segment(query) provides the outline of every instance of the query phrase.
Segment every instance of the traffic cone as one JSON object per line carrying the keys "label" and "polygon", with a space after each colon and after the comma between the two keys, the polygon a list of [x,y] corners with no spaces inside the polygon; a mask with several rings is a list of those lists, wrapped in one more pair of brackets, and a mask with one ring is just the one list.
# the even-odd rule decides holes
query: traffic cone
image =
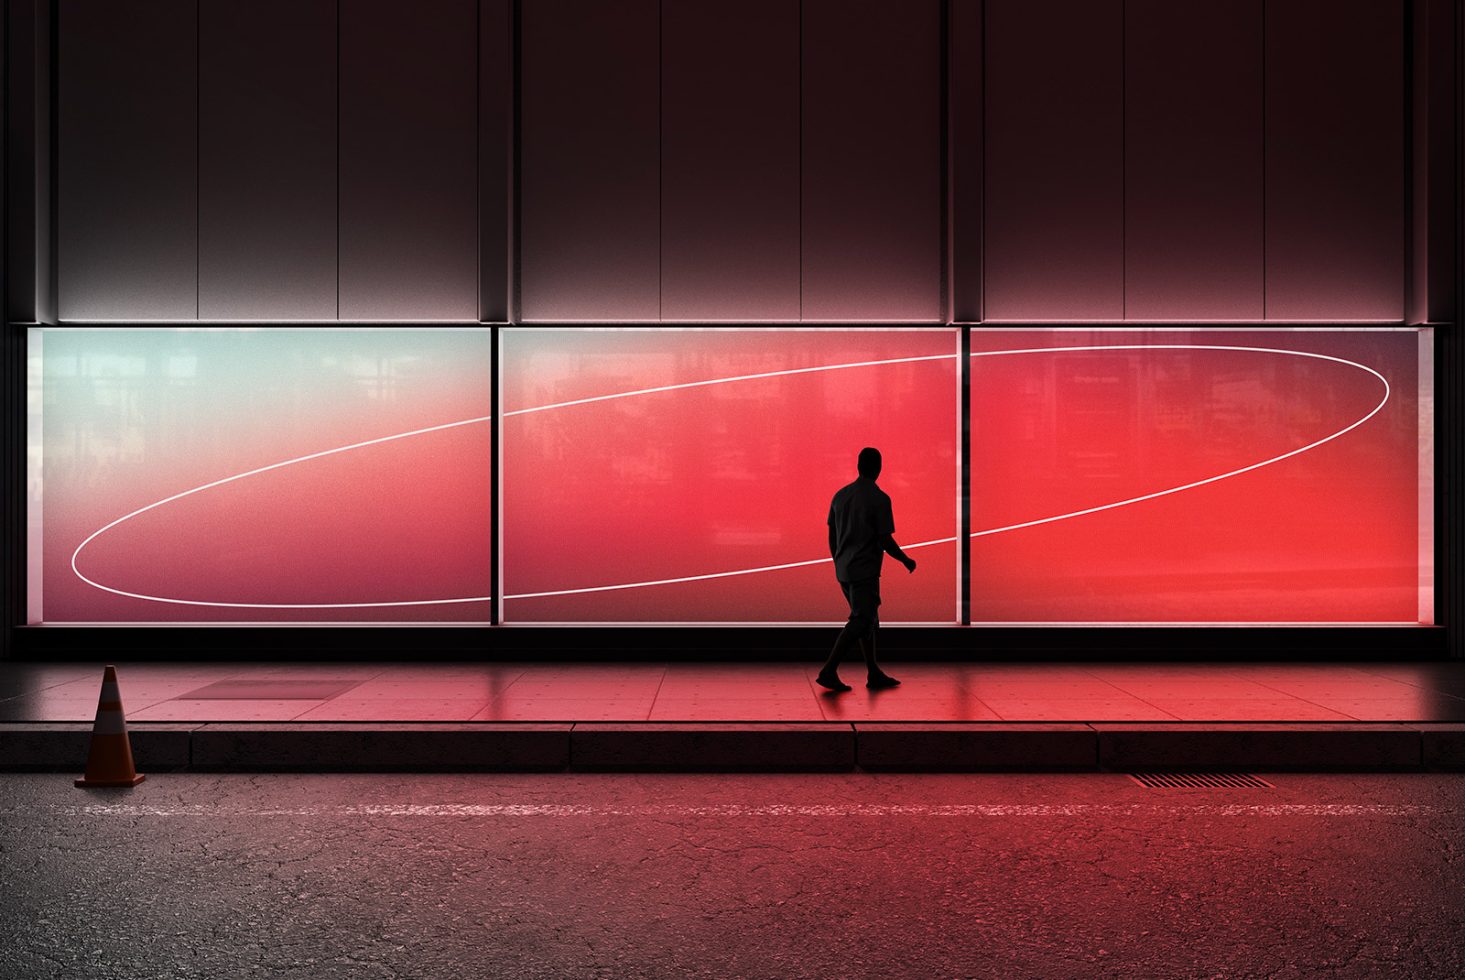
{"label": "traffic cone", "polygon": [[114,666],[106,665],[85,774],[74,782],[77,787],[132,787],[143,781],[145,777],[136,772],[128,735]]}

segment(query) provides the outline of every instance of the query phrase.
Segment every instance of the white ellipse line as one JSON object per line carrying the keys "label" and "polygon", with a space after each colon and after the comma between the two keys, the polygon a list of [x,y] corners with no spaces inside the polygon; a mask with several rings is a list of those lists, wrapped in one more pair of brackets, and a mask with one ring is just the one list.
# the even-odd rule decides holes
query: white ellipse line
{"label": "white ellipse line", "polygon": [[[505,599],[519,599],[558,596],[675,584],[731,577],[831,563],[833,559],[822,558],[788,563],[665,579],[546,592],[505,595]],[[940,544],[957,542],[957,536],[909,544],[902,546],[905,551]]]}
{"label": "white ellipse line", "polygon": [[[278,468],[379,443],[406,438],[434,431],[491,420],[491,416],[483,416],[373,439],[306,455],[255,469],[189,489],[131,512],[92,533],[74,551],[70,562],[73,573],[90,586],[122,596],[164,603],[213,607],[277,609],[377,608],[480,602],[491,601],[491,596],[425,600],[354,603],[242,603],[189,600],[134,593],[100,584],[80,573],[76,564],[77,558],[86,545],[102,533],[136,516],[180,498],[227,483]],[[503,413],[505,417],[641,395],[765,378],[902,363],[955,359],[960,355],[950,354],[843,363],[744,375],[642,389],[575,400]]]}
{"label": "white ellipse line", "polygon": [[1220,345],[1104,345],[1055,348],[1043,348],[972,353],[972,357],[1063,351],[1141,349],[1227,350],[1284,354],[1333,361],[1361,369],[1377,377],[1384,385],[1383,398],[1371,411],[1349,425],[1321,439],[1269,459],[1211,477],[1120,501],[1036,520],[973,532],[969,535],[974,538],[1045,524],[1130,505],[1227,479],[1280,461],[1315,448],[1341,436],[1366,422],[1382,409],[1391,396],[1391,388],[1385,376],[1368,366],[1334,356],[1307,352],[1268,348]]}
{"label": "white ellipse line", "polygon": [[[1225,350],[1281,354],[1333,361],[1364,370],[1378,378],[1385,386],[1384,397],[1374,409],[1348,426],[1320,440],[1272,458],[1216,476],[1121,501],[1033,521],[970,533],[973,538],[1067,519],[1140,502],[1232,477],[1286,459],[1335,439],[1372,418],[1387,403],[1392,389],[1383,375],[1368,366],[1336,356],[1293,350],[1245,346],[1177,344],[1137,345],[1129,344],[1033,348],[971,353],[972,357],[1102,350]],[[178,599],[127,592],[102,585],[83,576],[76,567],[76,557],[91,540],[110,528],[147,511],[190,494],[276,468],[378,443],[488,420],[488,415],[352,444],[261,467],[176,494],[128,514],[92,533],[72,554],[72,571],[82,580],[99,589],[134,598],[177,604],[239,608],[374,608],[490,601],[491,597],[365,603],[298,604],[234,603]],[[957,359],[955,354],[856,362],[768,372],[662,386],[574,400],[502,413],[505,417],[656,393],[781,376],[900,363]],[[648,587],[746,575],[830,563],[832,559],[809,560],[691,576],[563,590],[505,595],[504,599],[541,598]],[[904,546],[907,550],[955,541],[955,537],[920,542]]]}
{"label": "white ellipse line", "polygon": [[305,609],[310,608],[356,608],[482,602],[492,597],[481,597],[371,603],[297,604],[238,603],[188,600],[140,594],[117,589],[93,581],[80,572],[76,564],[78,555],[91,541],[104,532],[134,517],[175,500],[218,486],[261,473],[318,458],[382,443],[446,429],[489,421],[492,416],[483,416],[414,430],[355,443],[264,466],[189,489],[138,509],[113,521],[89,535],[74,551],[70,562],[73,574],[93,587],[119,595],[151,601],[175,604],[243,608]]}
{"label": "white ellipse line", "polygon": [[[1391,389],[1383,375],[1366,365],[1329,355],[1281,349],[1225,345],[1098,345],[1020,349],[971,353],[971,357],[1100,350],[1148,350],[1165,349],[1188,350],[1222,350],[1286,354],[1338,362],[1370,372],[1384,384],[1384,397],[1370,412],[1348,426],[1320,440],[1264,461],[1212,477],[1121,501],[1055,516],[971,533],[970,537],[975,538],[1058,521],[1141,502],[1232,477],[1279,461],[1316,447],[1340,436],[1367,421],[1387,404]],[[832,559],[811,560],[693,576],[574,589],[504,595],[504,600],[561,596],[684,583],[829,563]],[[911,549],[955,541],[955,537],[902,546]]]}
{"label": "white ellipse line", "polygon": [[504,417],[515,416],[618,399],[658,393],[744,381],[810,373],[894,364],[957,359],[958,354],[942,354],[846,363],[758,373],[654,387],[591,397],[503,412]]}

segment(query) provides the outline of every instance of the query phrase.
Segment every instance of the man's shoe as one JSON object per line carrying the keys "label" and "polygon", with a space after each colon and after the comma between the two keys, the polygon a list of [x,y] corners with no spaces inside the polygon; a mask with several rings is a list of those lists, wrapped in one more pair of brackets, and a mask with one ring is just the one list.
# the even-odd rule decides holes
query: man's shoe
{"label": "man's shoe", "polygon": [[881,689],[890,688],[900,685],[899,680],[887,674],[882,673],[877,675],[872,675],[867,681],[866,688],[875,689]]}
{"label": "man's shoe", "polygon": [[842,682],[837,675],[827,676],[821,672],[815,679],[816,683],[832,691],[849,691],[853,689],[850,686]]}

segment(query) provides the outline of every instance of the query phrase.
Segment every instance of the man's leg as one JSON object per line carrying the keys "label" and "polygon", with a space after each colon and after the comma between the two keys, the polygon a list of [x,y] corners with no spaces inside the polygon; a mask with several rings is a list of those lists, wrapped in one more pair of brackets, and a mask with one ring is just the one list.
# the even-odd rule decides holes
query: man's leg
{"label": "man's leg", "polygon": [[868,587],[868,583],[861,582],[860,586],[864,592],[861,598],[864,603],[872,609],[871,622],[868,630],[860,638],[859,642],[861,653],[868,671],[872,674],[878,670],[875,658],[875,632],[878,627],[878,608],[880,601],[878,589],[879,579],[875,578],[873,590]]}
{"label": "man's leg", "polygon": [[865,611],[863,605],[857,605],[855,592],[850,583],[840,583],[841,588],[850,607],[850,613],[846,626],[841,630],[827,659],[816,678],[817,683],[832,690],[850,690],[849,686],[845,684],[838,678],[837,667],[844,655],[852,645],[858,645],[866,630],[865,619]]}
{"label": "man's leg", "polygon": [[878,631],[874,631],[862,643],[862,649],[866,654],[865,660],[867,668],[867,687],[876,688],[886,688],[896,686],[901,682],[882,670],[876,659],[876,645],[875,638]]}
{"label": "man's leg", "polygon": [[900,682],[883,671],[878,664],[876,652],[876,638],[879,626],[878,608],[881,603],[879,592],[879,579],[875,578],[866,587],[867,594],[862,600],[870,610],[868,631],[861,637],[860,645],[867,669],[867,688],[884,688],[897,686]]}

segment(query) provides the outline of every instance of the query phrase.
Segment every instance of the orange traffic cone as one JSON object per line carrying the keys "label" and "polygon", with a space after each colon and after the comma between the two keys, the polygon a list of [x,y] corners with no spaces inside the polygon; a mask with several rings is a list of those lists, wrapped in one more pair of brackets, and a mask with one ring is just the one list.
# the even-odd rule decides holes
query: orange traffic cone
{"label": "orange traffic cone", "polygon": [[77,787],[132,787],[143,781],[145,777],[136,772],[125,722],[114,665],[106,665],[85,774],[74,782]]}

